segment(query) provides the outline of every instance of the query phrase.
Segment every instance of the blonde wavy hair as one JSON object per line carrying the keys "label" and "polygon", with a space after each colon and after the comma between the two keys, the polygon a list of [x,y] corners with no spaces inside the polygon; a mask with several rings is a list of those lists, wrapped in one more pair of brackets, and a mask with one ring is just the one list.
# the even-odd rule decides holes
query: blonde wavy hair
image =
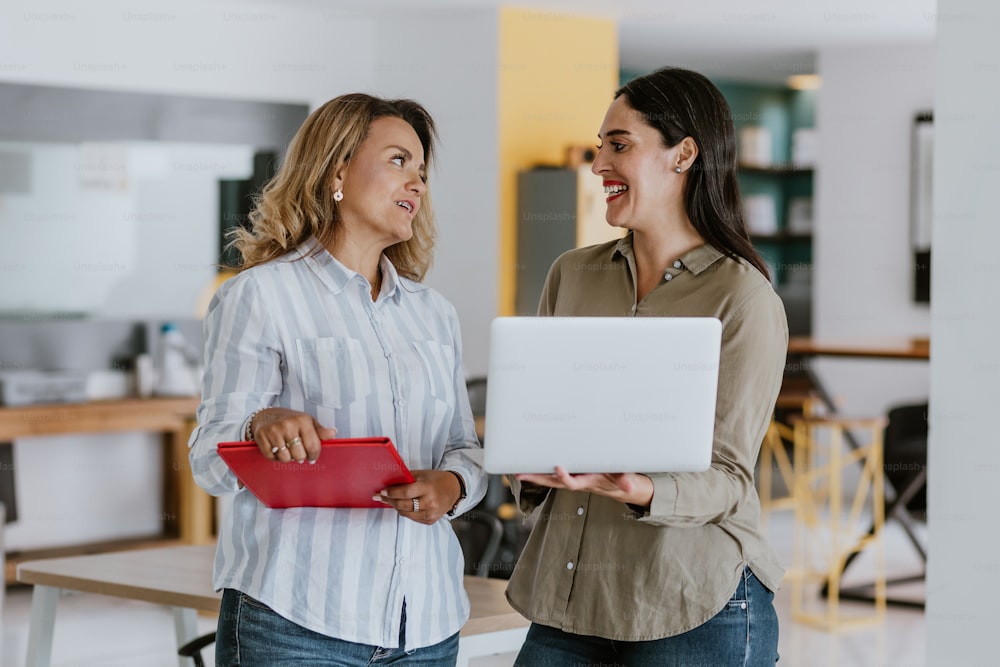
{"label": "blonde wavy hair", "polygon": [[[324,247],[330,247],[337,242],[342,231],[340,216],[332,185],[336,173],[347,164],[367,135],[371,121],[381,117],[398,117],[413,127],[423,147],[426,167],[429,172],[436,130],[430,114],[417,102],[407,99],[389,100],[355,92],[332,99],[311,113],[293,138],[280,168],[256,198],[254,210],[249,214],[250,228],[240,227],[232,231],[230,245],[239,252],[242,260],[239,270],[244,270],[275,259],[314,235]],[[384,251],[400,275],[420,282],[432,264],[436,229],[428,188],[421,198],[421,205],[412,223],[413,233],[409,240],[391,246]]]}

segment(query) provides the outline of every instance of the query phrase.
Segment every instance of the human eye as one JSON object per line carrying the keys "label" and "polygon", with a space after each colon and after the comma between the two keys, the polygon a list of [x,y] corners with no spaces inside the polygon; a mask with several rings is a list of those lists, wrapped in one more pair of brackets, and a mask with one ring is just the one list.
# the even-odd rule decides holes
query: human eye
{"label": "human eye", "polygon": [[620,152],[624,149],[626,145],[622,143],[618,142],[609,142],[615,152]]}
{"label": "human eye", "polygon": [[406,156],[401,153],[394,155],[391,159],[391,161],[401,167],[402,167],[406,160]]}

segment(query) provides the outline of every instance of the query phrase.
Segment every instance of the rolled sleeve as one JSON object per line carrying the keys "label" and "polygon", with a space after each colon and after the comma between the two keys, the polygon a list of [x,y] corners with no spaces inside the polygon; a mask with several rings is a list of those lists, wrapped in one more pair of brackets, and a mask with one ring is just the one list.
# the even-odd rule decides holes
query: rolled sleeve
{"label": "rolled sleeve", "polygon": [[275,347],[276,335],[260,304],[261,298],[253,282],[235,277],[224,283],[212,301],[205,322],[205,371],[202,390],[203,399],[197,411],[198,424],[189,441],[189,458],[195,482],[211,495],[224,495],[239,491],[238,480],[218,454],[216,448],[219,442],[242,440],[247,420],[253,411],[270,406],[280,391],[280,355]]}
{"label": "rolled sleeve", "polygon": [[787,343],[787,327],[782,303],[769,288],[761,288],[752,292],[723,324],[723,332],[712,460],[709,470],[696,473],[674,473],[649,475],[654,483],[654,494],[649,513],[638,520],[654,524],[681,526],[721,522],[733,514],[753,491],[754,481],[753,473],[761,442],[771,417],[771,409],[780,386]]}

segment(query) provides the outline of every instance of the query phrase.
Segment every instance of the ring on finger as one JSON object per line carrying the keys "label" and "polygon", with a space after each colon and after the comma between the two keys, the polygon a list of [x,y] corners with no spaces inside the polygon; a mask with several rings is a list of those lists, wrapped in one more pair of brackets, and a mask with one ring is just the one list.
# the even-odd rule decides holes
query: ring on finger
{"label": "ring on finger", "polygon": [[418,512],[420,507],[419,500],[418,498],[413,498],[412,501],[412,511],[414,512]]}
{"label": "ring on finger", "polygon": [[284,445],[280,447],[272,447],[272,450],[271,450],[273,454],[277,454],[282,451],[288,449],[288,445]]}
{"label": "ring on finger", "polygon": [[290,440],[285,442],[285,447],[290,449],[296,445],[302,443],[302,438],[297,436]]}

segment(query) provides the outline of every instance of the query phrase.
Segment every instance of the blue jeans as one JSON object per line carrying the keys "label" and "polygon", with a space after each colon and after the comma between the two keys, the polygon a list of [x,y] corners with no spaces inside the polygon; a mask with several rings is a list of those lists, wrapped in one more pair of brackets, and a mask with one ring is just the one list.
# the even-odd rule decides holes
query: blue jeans
{"label": "blue jeans", "polygon": [[435,645],[410,651],[405,651],[405,627],[406,611],[404,602],[398,648],[387,648],[344,641],[317,633],[291,622],[253,598],[233,589],[225,589],[223,594],[216,637],[216,667],[278,667],[291,665],[314,667],[365,667],[377,665],[400,667],[438,667],[456,664],[458,649],[458,633]]}
{"label": "blue jeans", "polygon": [[738,666],[753,667],[773,666],[778,660],[778,620],[773,605],[773,593],[760,583],[749,569],[745,569],[737,590],[724,609],[704,624],[680,635],[657,640],[628,642],[572,634],[553,628],[533,623],[515,662],[515,667],[596,667],[605,665],[620,667],[734,667]]}

